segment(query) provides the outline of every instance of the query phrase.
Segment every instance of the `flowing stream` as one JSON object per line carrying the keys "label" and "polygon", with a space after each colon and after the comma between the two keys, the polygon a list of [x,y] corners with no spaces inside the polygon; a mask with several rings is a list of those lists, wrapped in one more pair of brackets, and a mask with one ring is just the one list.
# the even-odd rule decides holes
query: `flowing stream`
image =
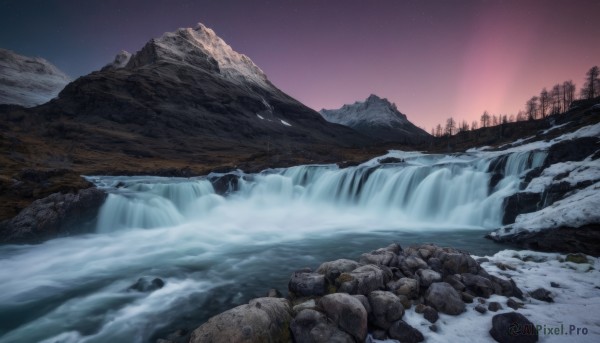
{"label": "flowing stream", "polygon": [[[488,230],[501,226],[503,198],[517,191],[525,171],[543,164],[547,153],[539,151],[496,156],[465,155],[449,156],[402,153],[403,162],[385,165],[372,161],[359,166],[341,169],[334,165],[317,165],[268,170],[258,174],[215,174],[191,179],[150,177],[88,177],[99,187],[110,193],[100,211],[95,233],[56,239],[38,245],[0,246],[0,342],[152,342],[179,328],[192,329],[213,315],[266,293],[269,288],[277,288],[285,294],[288,278],[293,271],[307,266],[315,268],[323,261],[341,258],[357,258],[361,253],[396,242],[404,246],[414,243],[431,242],[463,249],[475,254],[491,254],[503,248],[482,238]],[[162,278],[165,287],[149,292],[140,292],[129,288],[140,278]],[[215,190],[216,180],[220,180],[220,195]]]}

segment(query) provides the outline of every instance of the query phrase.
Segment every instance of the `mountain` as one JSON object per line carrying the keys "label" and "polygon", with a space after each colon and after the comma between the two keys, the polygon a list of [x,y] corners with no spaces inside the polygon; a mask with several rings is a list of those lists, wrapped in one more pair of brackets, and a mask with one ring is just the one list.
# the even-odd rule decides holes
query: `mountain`
{"label": "mountain", "polygon": [[27,107],[31,107],[42,104],[57,96],[60,91],[70,82],[70,78],[56,67],[44,59],[37,57],[33,58],[20,55],[10,50],[0,49],[0,104],[13,104]]}
{"label": "mountain", "polygon": [[393,142],[410,143],[418,143],[426,140],[431,137],[427,132],[421,129],[410,122],[405,115],[399,112],[395,104],[391,103],[386,99],[372,94],[363,102],[358,101],[353,104],[347,104],[338,109],[329,110],[323,109],[319,112],[327,121],[347,126],[376,139]]}

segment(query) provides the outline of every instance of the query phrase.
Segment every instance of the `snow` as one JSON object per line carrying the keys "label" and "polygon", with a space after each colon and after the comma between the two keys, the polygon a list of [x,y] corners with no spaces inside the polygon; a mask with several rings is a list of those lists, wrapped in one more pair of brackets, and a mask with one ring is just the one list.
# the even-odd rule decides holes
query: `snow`
{"label": "snow", "polygon": [[350,105],[343,105],[340,109],[332,110],[321,109],[320,113],[327,121],[352,127],[365,124],[391,127],[394,125],[405,125],[410,124],[405,115],[399,112],[394,104],[390,103],[387,99],[380,98],[375,95],[371,95],[363,102],[356,102]]}
{"label": "snow", "polygon": [[256,114],[259,119],[264,120],[264,117],[260,116],[262,115]]}
{"label": "snow", "polygon": [[[588,256],[589,263],[579,264],[564,262],[566,255],[528,251],[503,250],[488,258],[491,261],[480,264],[487,272],[505,279],[511,277],[523,292],[530,292],[540,287],[550,290],[554,299],[554,303],[548,303],[528,297],[524,302],[525,306],[515,311],[522,314],[535,325],[539,325],[548,329],[563,326],[568,333],[570,325],[587,330],[587,335],[553,335],[539,331],[539,342],[546,343],[569,342],[600,342],[600,318],[597,314],[600,307],[600,273],[597,269],[600,259]],[[503,296],[493,295],[486,302],[484,306],[493,301],[499,302],[503,308],[497,312],[478,313],[474,309],[478,302],[467,304],[467,311],[461,315],[455,316],[440,314],[437,322],[438,332],[433,332],[428,328],[431,324],[412,308],[406,311],[403,320],[420,331],[425,337],[425,341],[431,343],[460,342],[495,342],[489,333],[493,315],[514,311],[506,305],[507,298]],[[515,270],[501,270],[495,265],[499,262],[512,266]],[[551,288],[550,282],[557,282],[561,288]],[[392,339],[385,342],[398,342]]]}
{"label": "snow", "polygon": [[283,125],[291,127],[292,125],[287,122],[283,120],[280,120],[280,121]]}
{"label": "snow", "polygon": [[129,62],[132,56],[132,54],[124,50],[121,50],[115,57],[113,61],[103,68],[114,69],[120,69],[125,67]]}
{"label": "snow", "polygon": [[[600,223],[600,185],[600,181],[572,194],[539,211],[535,212],[518,215],[513,225],[513,229],[510,234],[516,233],[524,230],[532,232],[547,229],[557,228],[563,226],[574,227],[576,228],[587,224],[596,223]],[[498,230],[502,232],[494,232],[498,235],[508,234],[502,230]]]}
{"label": "snow", "polygon": [[559,128],[563,127],[571,123],[572,122],[568,122],[560,125],[556,125],[546,130],[542,131],[542,135],[543,133],[544,135]]}
{"label": "snow", "polygon": [[[533,179],[529,184],[525,190],[527,192],[540,193],[554,183],[566,182],[573,186],[586,181],[600,181],[600,160],[591,160],[591,156],[582,161],[570,161],[558,163],[552,165],[543,170],[542,174],[538,177]],[[561,174],[566,176],[557,179]]]}
{"label": "snow", "polygon": [[264,72],[257,66],[246,56],[235,51],[225,42],[211,29],[199,23],[196,28],[183,28],[173,32],[166,33],[161,37],[154,40],[154,45],[160,48],[161,58],[170,60],[174,62],[193,64],[194,59],[201,61],[206,62],[206,58],[202,56],[197,56],[199,51],[202,55],[211,57],[218,65],[220,74],[225,78],[231,81],[242,84],[248,83],[252,83],[264,88],[271,89],[272,87]]}
{"label": "snow", "polygon": [[15,104],[27,107],[31,107],[45,103],[56,97],[63,88],[71,81],[69,77],[49,62],[41,58],[35,58],[19,55],[9,50],[0,49],[0,104]]}

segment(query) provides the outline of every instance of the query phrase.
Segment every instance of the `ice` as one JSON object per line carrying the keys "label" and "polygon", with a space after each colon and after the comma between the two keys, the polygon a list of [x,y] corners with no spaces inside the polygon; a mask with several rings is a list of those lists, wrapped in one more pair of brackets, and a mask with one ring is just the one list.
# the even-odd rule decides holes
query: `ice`
{"label": "ice", "polygon": [[287,122],[283,120],[280,120],[281,123],[286,126],[291,126],[289,127],[293,126]]}

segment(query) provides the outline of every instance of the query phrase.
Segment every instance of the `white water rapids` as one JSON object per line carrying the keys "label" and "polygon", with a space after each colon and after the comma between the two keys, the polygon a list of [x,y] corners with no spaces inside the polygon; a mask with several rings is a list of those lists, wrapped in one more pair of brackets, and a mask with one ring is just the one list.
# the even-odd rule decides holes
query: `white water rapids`
{"label": "white water rapids", "polygon": [[[461,155],[453,157],[404,153],[405,162],[387,165],[372,162],[340,170],[337,166],[301,166],[246,175],[238,172],[239,182],[225,196],[216,194],[211,181],[220,175],[188,179],[149,177],[89,177],[93,182],[110,193],[100,212],[95,233],[57,239],[38,245],[1,246],[0,254],[0,342],[151,342],[167,330],[197,325],[210,316],[265,292],[272,286],[284,286],[291,271],[306,266],[314,267],[327,259],[350,257],[396,240],[404,246],[409,242],[433,241],[486,252],[497,249],[481,238],[485,230],[501,226],[503,198],[517,191],[524,172],[543,163],[546,152],[520,152],[505,156],[498,173],[502,174],[500,181],[490,186],[492,157]],[[127,289],[140,277],[160,277],[166,283],[162,289],[145,293]]]}

